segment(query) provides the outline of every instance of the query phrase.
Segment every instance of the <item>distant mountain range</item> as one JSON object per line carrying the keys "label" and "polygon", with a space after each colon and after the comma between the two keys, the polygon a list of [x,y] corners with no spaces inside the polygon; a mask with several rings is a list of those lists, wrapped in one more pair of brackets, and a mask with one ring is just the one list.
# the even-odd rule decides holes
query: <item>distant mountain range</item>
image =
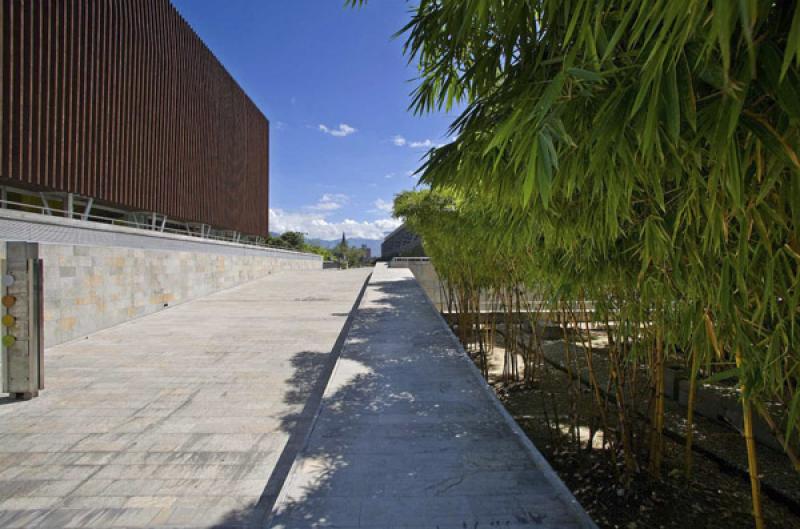
{"label": "distant mountain range", "polygon": [[[380,257],[380,248],[382,240],[378,240],[358,238],[347,238],[348,245],[358,247],[365,245],[371,249],[372,257]],[[332,248],[340,243],[341,238],[333,240],[311,239],[306,239],[309,244],[321,246],[325,248]]]}
{"label": "distant mountain range", "polygon": [[[358,238],[347,238],[347,241],[350,246],[360,247],[364,245],[371,249],[372,257],[380,257],[382,240],[378,240]],[[333,240],[313,239],[306,238],[306,242],[310,244],[320,246],[326,248],[333,248],[341,242],[341,237]],[[280,233],[270,232],[270,235],[274,237],[279,237]]]}

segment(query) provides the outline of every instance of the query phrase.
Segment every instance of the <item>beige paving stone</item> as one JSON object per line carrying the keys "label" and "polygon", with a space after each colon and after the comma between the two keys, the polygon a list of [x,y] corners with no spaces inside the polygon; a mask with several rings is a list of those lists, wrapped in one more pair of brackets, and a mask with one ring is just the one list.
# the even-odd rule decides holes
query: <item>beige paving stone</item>
{"label": "beige paving stone", "polygon": [[[298,440],[287,449],[287,442],[310,423],[313,412],[304,409],[311,393],[322,394],[321,373],[330,363],[330,353],[370,269],[343,271],[287,271],[202,298],[51,348],[45,351],[46,387],[37,399],[0,406],[0,527],[48,528],[210,528],[235,519],[237,526],[257,525],[264,515],[257,505],[282,454],[297,449]],[[91,267],[93,257],[70,254],[62,266]],[[80,312],[59,305],[59,318],[76,317]],[[75,277],[90,278],[90,270],[75,270]]]}
{"label": "beige paving stone", "polygon": [[44,509],[56,506],[61,502],[61,497],[45,496],[22,496],[20,497],[14,497],[1,501],[0,502],[0,510],[19,510],[40,509]]}
{"label": "beige paving stone", "polygon": [[129,498],[125,496],[79,496],[74,494],[62,499],[61,507],[68,509],[82,509],[105,508],[122,508],[128,502]]}
{"label": "beige paving stone", "polygon": [[168,496],[134,496],[127,499],[125,503],[125,507],[132,508],[168,508],[173,506],[176,501],[176,497]]}

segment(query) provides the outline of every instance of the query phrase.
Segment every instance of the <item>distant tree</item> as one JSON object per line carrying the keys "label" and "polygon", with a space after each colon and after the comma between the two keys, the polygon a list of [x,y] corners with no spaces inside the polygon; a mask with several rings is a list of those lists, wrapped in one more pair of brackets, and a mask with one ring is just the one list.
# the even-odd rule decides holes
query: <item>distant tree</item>
{"label": "distant tree", "polygon": [[342,266],[348,268],[361,265],[366,262],[366,253],[364,249],[351,246],[347,242],[345,234],[343,232],[341,241],[332,249],[333,256],[340,262]]}
{"label": "distant tree", "polygon": [[270,235],[266,237],[266,244],[269,246],[279,248],[286,248],[286,244],[284,240],[279,237]]}
{"label": "distant tree", "polygon": [[295,250],[302,250],[304,246],[305,242],[304,234],[300,232],[292,231],[287,231],[280,236],[280,240],[284,243],[287,248]]}

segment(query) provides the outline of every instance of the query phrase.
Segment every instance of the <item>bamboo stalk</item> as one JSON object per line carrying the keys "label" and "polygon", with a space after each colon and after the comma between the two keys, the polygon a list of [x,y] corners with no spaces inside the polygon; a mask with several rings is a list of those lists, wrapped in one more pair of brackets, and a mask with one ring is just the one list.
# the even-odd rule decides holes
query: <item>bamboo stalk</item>
{"label": "bamboo stalk", "polygon": [[606,320],[607,331],[610,346],[609,351],[609,362],[610,374],[609,381],[613,381],[615,396],[617,403],[617,408],[619,437],[621,441],[626,474],[626,478],[636,471],[636,463],[633,454],[632,437],[628,420],[627,413],[626,400],[624,392],[624,380],[621,373],[619,360],[620,352],[618,347],[618,341],[613,339],[613,335],[608,320]]}
{"label": "bamboo stalk", "polygon": [[659,323],[657,325],[656,334],[655,353],[654,372],[655,400],[653,408],[653,416],[651,424],[650,465],[650,471],[655,477],[660,475],[663,450],[664,400],[664,365],[663,334]]}
{"label": "bamboo stalk", "polygon": [[[600,415],[603,432],[603,446],[605,446],[608,428],[608,422],[606,410],[606,400],[602,398],[601,391],[594,368],[593,357],[594,353],[592,343],[591,332],[588,313],[584,298],[581,301],[581,308],[585,323],[587,335],[587,362],[590,380],[593,390],[596,402]],[[612,450],[616,449],[612,444]]]}
{"label": "bamboo stalk", "polygon": [[689,385],[689,389],[687,407],[687,420],[686,439],[684,457],[685,474],[687,481],[691,479],[693,462],[693,452],[692,447],[693,443],[694,417],[694,411],[696,395],[697,376],[699,369],[699,362],[697,353],[692,349],[692,364]]}
{"label": "bamboo stalk", "polygon": [[[752,404],[750,398],[746,393],[744,384],[741,384],[744,428],[744,436],[747,448],[748,470],[750,478],[753,514],[756,529],[765,529],[765,524],[762,508],[756,446],[753,434],[752,411]],[[743,359],[740,350],[737,349],[735,354],[737,367],[741,367]]]}

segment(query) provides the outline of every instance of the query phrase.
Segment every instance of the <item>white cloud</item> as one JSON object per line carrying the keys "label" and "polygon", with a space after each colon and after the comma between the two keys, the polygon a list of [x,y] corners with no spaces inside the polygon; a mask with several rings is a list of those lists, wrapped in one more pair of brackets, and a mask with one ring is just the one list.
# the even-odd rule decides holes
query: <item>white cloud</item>
{"label": "white cloud", "polygon": [[297,231],[306,233],[309,238],[316,238],[328,240],[338,239],[344,231],[348,238],[363,238],[377,240],[382,239],[386,232],[392,231],[402,223],[399,219],[385,218],[372,221],[359,221],[351,219],[346,219],[341,222],[331,222],[325,218],[326,213],[306,212],[290,212],[277,208],[270,208],[269,213],[270,231],[280,233],[287,231]]}
{"label": "white cloud", "polygon": [[[422,140],[412,141],[401,135],[395,135],[391,140],[394,145],[400,147],[407,147],[413,149],[426,149],[442,147],[444,144],[435,142],[428,138]],[[456,137],[450,137],[447,141],[454,141]]]}
{"label": "white cloud", "polygon": [[433,147],[438,147],[441,145],[435,144],[431,139],[426,139],[422,141],[414,141],[409,143],[409,147],[413,149],[425,148],[429,149]]}
{"label": "white cloud", "polygon": [[350,201],[347,195],[339,193],[326,193],[320,198],[316,204],[308,207],[308,209],[319,211],[331,211],[339,209]]}
{"label": "white cloud", "polygon": [[379,198],[374,202],[374,206],[379,210],[387,213],[391,213],[393,209],[393,203]]}
{"label": "white cloud", "polygon": [[323,124],[318,125],[319,130],[326,134],[336,137],[345,137],[354,133],[358,130],[353,127],[345,123],[341,123],[337,128],[332,129]]}

